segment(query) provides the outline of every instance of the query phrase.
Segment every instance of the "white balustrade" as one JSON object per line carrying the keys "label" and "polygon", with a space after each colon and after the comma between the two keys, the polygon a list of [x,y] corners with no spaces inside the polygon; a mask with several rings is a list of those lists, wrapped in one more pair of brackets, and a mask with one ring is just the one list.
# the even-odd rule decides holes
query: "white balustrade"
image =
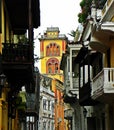
{"label": "white balustrade", "polygon": [[92,84],[92,96],[96,96],[94,95],[100,96],[102,94],[107,94],[105,93],[111,94],[109,93],[114,93],[114,68],[105,68],[93,79]]}

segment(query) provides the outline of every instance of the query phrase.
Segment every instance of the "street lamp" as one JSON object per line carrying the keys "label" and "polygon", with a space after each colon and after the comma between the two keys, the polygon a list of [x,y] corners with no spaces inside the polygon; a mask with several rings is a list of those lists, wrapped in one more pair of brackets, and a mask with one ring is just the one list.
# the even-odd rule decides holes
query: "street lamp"
{"label": "street lamp", "polygon": [[0,77],[0,96],[1,98],[2,89],[4,86],[6,82],[6,76],[3,74],[1,74]]}

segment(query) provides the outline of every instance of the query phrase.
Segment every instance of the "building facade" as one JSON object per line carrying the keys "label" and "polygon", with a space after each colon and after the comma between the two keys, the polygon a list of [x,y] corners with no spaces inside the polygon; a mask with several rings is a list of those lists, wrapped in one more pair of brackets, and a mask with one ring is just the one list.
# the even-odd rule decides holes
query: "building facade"
{"label": "building facade", "polygon": [[[81,130],[113,130],[114,124],[113,126],[114,116],[114,98],[113,100],[114,92],[113,85],[114,81],[113,74],[113,61],[114,56],[113,55],[114,50],[113,52],[114,44],[113,46],[114,38],[114,34],[113,36],[114,30],[114,9],[113,11],[114,5],[114,1],[112,0],[93,0],[86,2],[83,0],[81,4],[82,11],[80,15],[80,16],[84,15],[89,17],[80,17],[81,23],[83,27],[83,29],[81,35],[79,38],[77,43],[82,44],[82,46],[73,61],[70,65],[74,65],[74,69],[73,74],[74,75],[78,73],[77,78],[79,78],[77,87],[79,88],[78,102],[81,108],[80,115],[82,115],[79,122],[81,124],[79,128]],[[66,88],[65,86],[66,92],[70,90],[69,89],[66,85]],[[76,122],[76,125],[78,125],[78,122]],[[88,6],[90,7],[92,8],[88,8]]]}
{"label": "building facade", "polygon": [[52,85],[52,79],[46,76],[41,75],[40,90],[40,101],[39,116],[39,128],[37,129],[42,130],[52,130],[56,129],[54,127],[55,122],[54,120],[55,114],[54,107],[55,103],[54,105],[55,101],[54,93],[51,89]]}
{"label": "building facade", "polygon": [[84,123],[83,109],[79,104],[79,72],[78,65],[75,65],[75,58],[78,54],[82,46],[82,45],[78,43],[80,42],[69,42],[66,49],[67,50],[66,53],[63,54],[62,57],[60,68],[62,71],[63,69],[64,79],[64,95],[63,93],[64,102],[67,104],[69,104],[69,108],[68,106],[65,110],[65,117],[67,120],[69,125],[68,129],[77,130],[77,129],[80,130],[82,127],[83,129]]}
{"label": "building facade", "polygon": [[[28,0],[29,1],[23,0],[19,0],[15,1],[5,0],[1,0],[0,3],[0,130],[19,130],[24,129],[20,126],[24,123],[22,123],[22,119],[19,110],[19,105],[21,106],[23,103],[23,107],[21,110],[25,112],[25,102],[23,102],[22,97],[18,95],[20,91],[22,87],[22,86],[26,86],[26,90],[29,94],[30,92],[34,93],[35,91],[34,69],[33,48],[33,28],[37,28],[40,24],[40,18],[39,1],[33,0],[34,1]],[[26,42],[21,42],[16,40],[15,37],[19,37],[20,35],[24,35],[25,37],[27,29],[28,31],[28,41]],[[26,118],[26,113],[25,116]]]}
{"label": "building facade", "polygon": [[58,81],[60,85],[63,81],[63,74],[61,70],[60,69],[60,64],[62,53],[65,52],[66,48],[67,41],[67,37],[65,35],[59,34],[60,32],[58,27],[48,27],[45,33],[39,38],[40,42],[40,57],[42,57],[41,62],[41,73],[53,79],[52,86],[52,91],[54,91],[55,101],[55,107],[54,105],[55,111],[55,128],[56,130],[59,129],[59,130],[62,129],[64,130],[64,105],[62,97],[63,94],[62,93],[63,86],[61,84],[61,89],[58,89],[57,84]]}
{"label": "building facade", "polygon": [[[80,71],[82,67],[83,72],[82,70],[83,76],[80,72],[80,76],[84,79],[82,83],[83,85],[80,84],[79,88],[80,94],[79,99],[80,105],[85,106],[86,106],[87,114],[86,120],[87,126],[86,124],[86,129],[89,130],[90,128],[94,130],[98,129],[101,130],[112,130],[113,128],[113,123],[114,117],[113,115],[114,111],[113,102],[114,104],[113,95],[113,91],[114,91],[112,86],[114,81],[113,76],[113,48],[114,48],[113,44],[114,40],[113,41],[113,36],[114,30],[113,32],[114,24],[114,12],[112,9],[114,6],[114,1],[112,0],[105,0],[98,2],[92,1],[91,6],[91,14],[89,19],[84,28],[83,33],[81,39],[81,41],[88,41],[88,45],[83,48],[78,55],[79,57],[84,54],[84,57],[80,60],[76,59],[80,66]],[[86,75],[86,68],[85,70],[86,64],[88,67],[88,71]],[[85,80],[85,77],[88,77],[88,80]],[[91,50],[88,50],[90,46]],[[85,42],[82,43],[85,45]],[[92,126],[93,123],[93,128]]]}

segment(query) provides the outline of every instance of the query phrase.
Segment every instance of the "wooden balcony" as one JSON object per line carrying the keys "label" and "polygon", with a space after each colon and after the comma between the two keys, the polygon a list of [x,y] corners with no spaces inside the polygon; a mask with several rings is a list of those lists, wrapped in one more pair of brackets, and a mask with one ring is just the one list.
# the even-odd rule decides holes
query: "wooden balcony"
{"label": "wooden balcony", "polygon": [[91,84],[92,83],[88,82],[87,83],[82,86],[84,87],[80,87],[79,90],[79,104],[82,106],[93,106],[97,104],[98,102],[92,99],[91,96]]}
{"label": "wooden balcony", "polygon": [[114,68],[105,68],[93,79],[92,86],[92,99],[100,101],[106,103],[110,103],[114,102]]}
{"label": "wooden balcony", "polygon": [[26,104],[27,105],[26,114],[28,116],[36,116],[37,118],[39,110],[37,109],[39,109],[38,106],[39,106],[38,103],[39,103],[38,98],[36,101],[36,95],[34,94],[27,93],[26,97],[27,97],[26,101],[27,99]]}
{"label": "wooden balcony", "polygon": [[[75,63],[79,64],[79,104],[82,106],[92,106],[97,104],[97,102],[91,98],[91,81],[90,72],[90,68],[93,63],[93,62],[98,56],[96,55],[99,55],[95,52],[90,51],[89,48],[85,47],[82,47],[79,52],[75,59]],[[82,69],[83,71],[83,76],[82,73]]]}
{"label": "wooden balcony", "polygon": [[3,72],[6,76],[8,80],[8,81],[11,85],[11,87],[15,86],[15,90],[14,91],[18,90],[24,85],[26,86],[26,90],[29,92],[33,92],[34,90],[34,74],[33,76],[34,70],[33,72],[34,67],[33,60],[30,48],[29,44],[21,44],[7,43],[3,43],[2,58],[2,66]]}

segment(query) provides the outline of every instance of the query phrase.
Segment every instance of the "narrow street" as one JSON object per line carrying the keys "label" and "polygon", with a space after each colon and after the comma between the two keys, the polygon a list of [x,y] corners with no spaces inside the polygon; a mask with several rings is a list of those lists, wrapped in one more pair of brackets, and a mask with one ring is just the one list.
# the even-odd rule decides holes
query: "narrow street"
{"label": "narrow street", "polygon": [[[64,1],[64,0],[60,2],[55,0],[46,1],[43,7],[43,0],[17,0],[1,0],[0,3],[0,53],[0,130],[114,130],[114,53],[114,0],[81,0],[77,2],[72,0]],[[71,15],[74,15],[69,11],[73,10],[76,2],[76,6],[79,4],[80,9],[78,13],[76,8],[76,17],[78,22],[73,30],[73,25]],[[51,10],[49,14],[51,17],[50,19],[44,12],[50,9]],[[71,10],[69,2],[74,3]],[[51,20],[56,22],[47,24]],[[61,27],[58,23],[62,21]],[[59,14],[54,13],[55,9]],[[42,26],[44,30],[41,31]],[[62,28],[66,31],[64,33]],[[61,7],[63,11],[60,11]],[[51,4],[51,9],[49,8]],[[68,32],[70,26],[70,31]]]}

